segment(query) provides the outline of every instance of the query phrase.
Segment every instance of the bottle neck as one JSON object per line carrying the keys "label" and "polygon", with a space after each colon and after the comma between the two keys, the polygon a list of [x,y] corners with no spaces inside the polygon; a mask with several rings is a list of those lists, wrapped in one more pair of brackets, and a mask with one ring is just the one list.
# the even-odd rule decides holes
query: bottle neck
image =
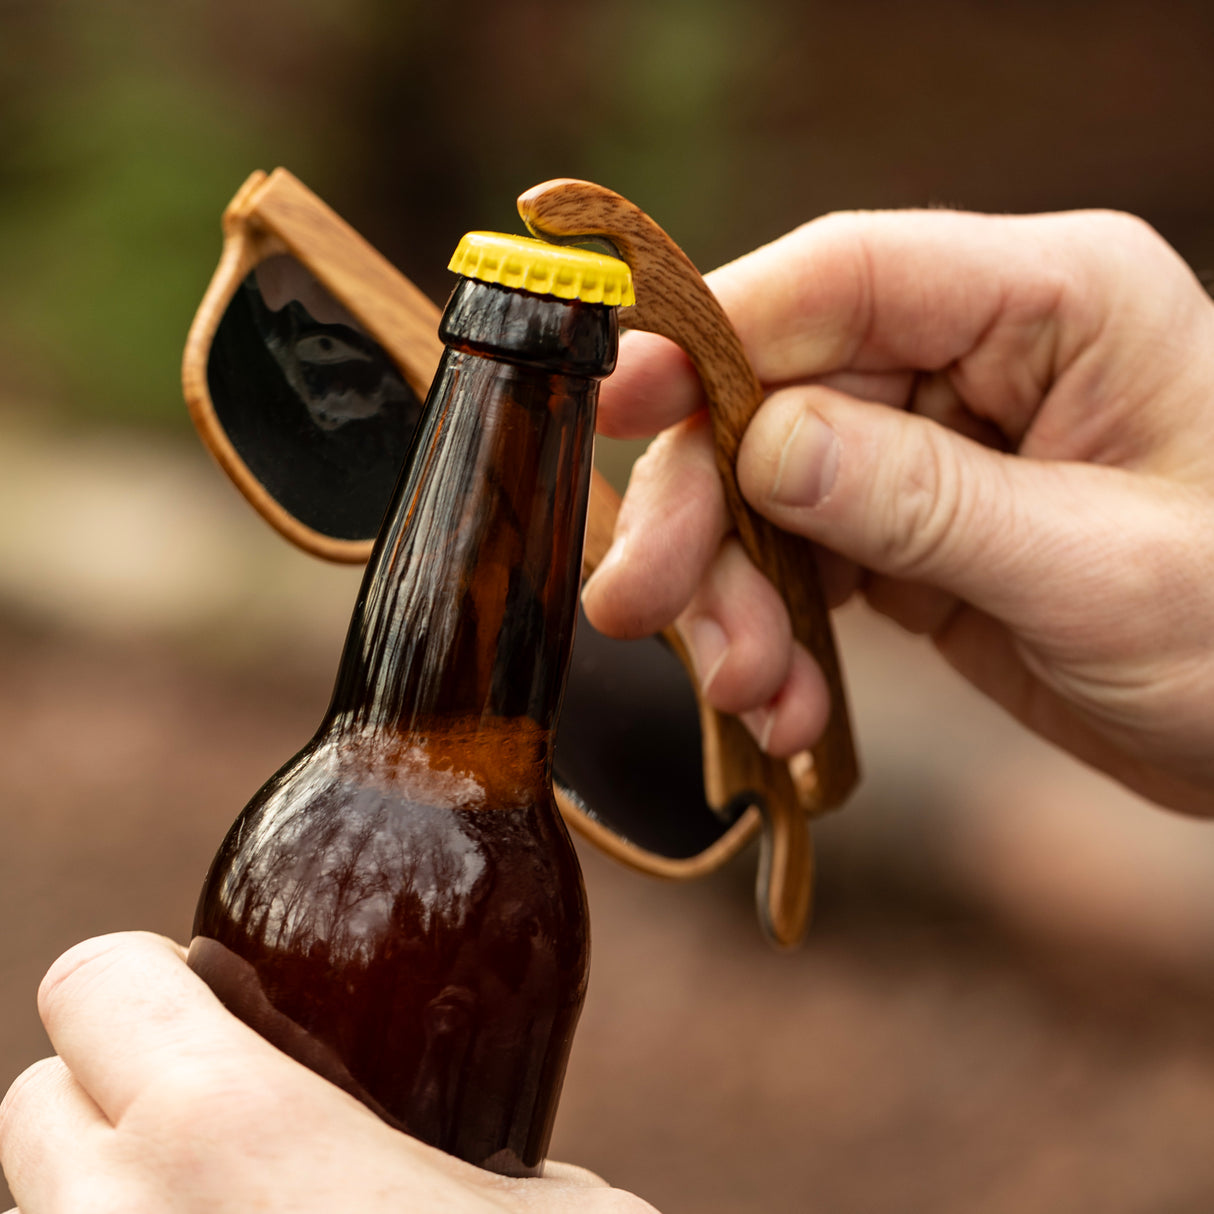
{"label": "bottle neck", "polygon": [[[495,753],[506,738],[550,763],[552,734],[563,691],[576,614],[598,382],[614,362],[614,314],[605,309],[542,298],[463,280],[445,314],[441,332],[448,345],[428,400],[423,426],[372,556],[350,627],[327,724],[340,731],[374,735],[387,745],[460,736],[468,753]],[[572,340],[545,342],[545,334],[560,336],[562,326]]]}

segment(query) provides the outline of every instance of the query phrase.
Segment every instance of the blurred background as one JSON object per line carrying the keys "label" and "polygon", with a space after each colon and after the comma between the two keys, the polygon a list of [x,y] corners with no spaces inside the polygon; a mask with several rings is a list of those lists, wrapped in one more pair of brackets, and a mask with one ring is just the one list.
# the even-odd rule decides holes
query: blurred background
{"label": "blurred background", "polygon": [[[1018,212],[1107,205],[1145,215],[1201,273],[1214,266],[1214,8],[1205,0],[1016,0],[993,6],[966,0],[627,0],[587,7],[537,0],[440,6],[408,0],[181,0],[0,0],[0,589],[0,1087],[48,1049],[33,1006],[37,981],[56,954],[85,935],[140,926],[184,938],[202,876],[221,835],[254,788],[309,736],[325,704],[358,575],[287,551],[212,468],[185,421],[177,375],[184,334],[219,254],[219,212],[251,169],[288,166],[438,300],[450,289],[443,266],[458,236],[471,226],[518,230],[512,199],[552,175],[589,176],[635,199],[708,268],[829,209],[940,205]],[[778,957],[761,942],[751,906],[755,856],[694,887],[639,878],[582,847],[595,924],[595,968],[553,1148],[675,1214],[750,1211],[1209,1211],[1214,1202],[1214,833],[1151,809],[1024,735],[934,662],[929,650],[855,607],[838,619],[867,780],[851,806],[819,828],[818,923],[801,953]],[[605,443],[602,456],[618,482],[636,448]]]}

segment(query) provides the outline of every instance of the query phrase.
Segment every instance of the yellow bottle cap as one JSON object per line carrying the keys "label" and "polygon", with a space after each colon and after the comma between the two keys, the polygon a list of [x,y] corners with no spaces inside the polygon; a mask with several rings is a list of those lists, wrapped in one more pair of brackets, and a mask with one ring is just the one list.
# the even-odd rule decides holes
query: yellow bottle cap
{"label": "yellow bottle cap", "polygon": [[554,245],[534,238],[487,232],[469,232],[461,240],[447,268],[458,274],[478,280],[564,299],[615,306],[627,306],[636,302],[629,265],[618,258],[574,247]]}

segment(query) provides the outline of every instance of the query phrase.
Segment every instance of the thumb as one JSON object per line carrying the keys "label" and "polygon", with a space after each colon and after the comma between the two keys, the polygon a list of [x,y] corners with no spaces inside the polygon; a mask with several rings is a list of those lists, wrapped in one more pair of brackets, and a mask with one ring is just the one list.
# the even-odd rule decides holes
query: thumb
{"label": "thumb", "polygon": [[823,386],[784,389],[766,400],[749,427],[739,452],[738,471],[742,491],[754,507],[782,528],[803,535],[877,573],[938,587],[1009,623],[1031,625],[1041,613],[1046,589],[1052,604],[1108,588],[1109,556],[1138,547],[1145,519],[1141,478],[1117,469],[1057,461],[1041,461],[998,453],[927,418],[853,398]]}

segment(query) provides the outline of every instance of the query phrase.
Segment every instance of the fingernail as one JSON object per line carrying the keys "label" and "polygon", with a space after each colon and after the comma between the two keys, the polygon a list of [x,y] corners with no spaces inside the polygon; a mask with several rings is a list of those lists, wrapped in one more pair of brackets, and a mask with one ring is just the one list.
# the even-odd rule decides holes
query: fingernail
{"label": "fingernail", "polygon": [[707,693],[725,661],[728,650],[728,637],[719,624],[708,616],[697,616],[681,622],[678,629],[687,644],[702,694]]}
{"label": "fingernail", "polygon": [[739,718],[755,739],[762,751],[767,751],[775,724],[775,712],[768,708],[761,708],[740,714]]}
{"label": "fingernail", "polygon": [[784,441],[769,496],[774,503],[785,506],[810,507],[818,505],[831,493],[837,476],[840,448],[838,436],[815,412],[802,411]]}

